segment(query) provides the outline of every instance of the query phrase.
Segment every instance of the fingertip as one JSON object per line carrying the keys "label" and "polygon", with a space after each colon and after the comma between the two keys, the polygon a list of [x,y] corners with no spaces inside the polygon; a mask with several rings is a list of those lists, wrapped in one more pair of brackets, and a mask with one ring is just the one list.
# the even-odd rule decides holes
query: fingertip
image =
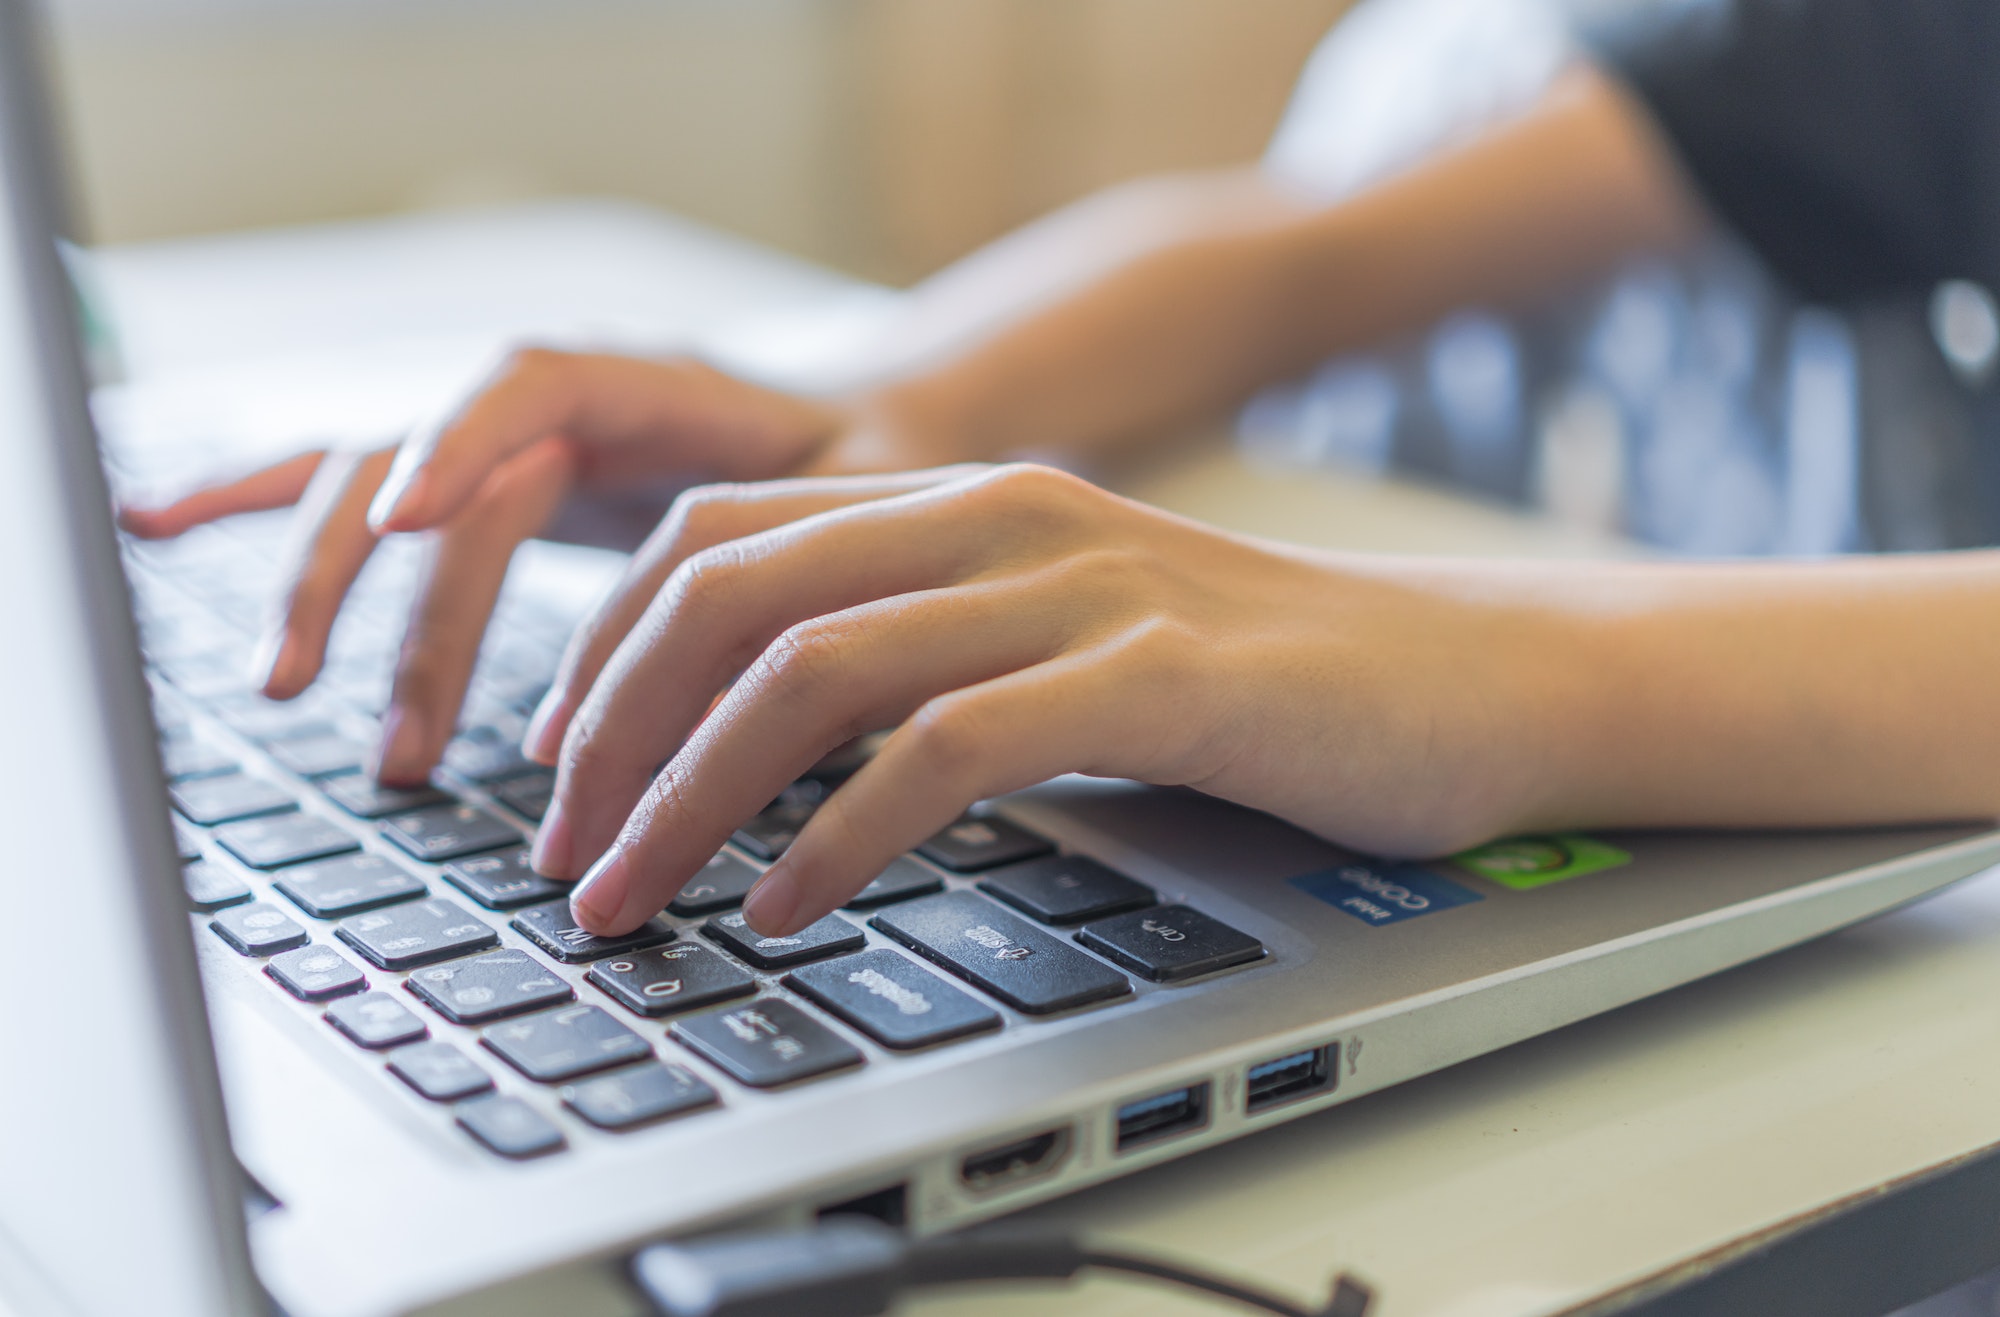
{"label": "fingertip", "polygon": [[615,846],[594,863],[571,895],[571,914],[584,929],[598,935],[614,935],[622,930],[620,917],[630,893],[630,867],[621,848]]}
{"label": "fingertip", "polygon": [[560,799],[552,800],[537,830],[531,855],[531,865],[540,875],[559,880],[569,880],[573,875],[573,835]]}
{"label": "fingertip", "polygon": [[400,786],[420,785],[428,781],[430,769],[434,766],[433,757],[426,754],[424,730],[420,719],[401,706],[392,706],[384,716],[374,767],[374,777],[385,785]]}
{"label": "fingertip", "polygon": [[525,757],[544,766],[553,767],[557,764],[568,720],[566,701],[559,685],[551,687],[538,704],[523,735],[522,752]]}
{"label": "fingertip", "polygon": [[754,932],[764,937],[787,937],[803,925],[798,917],[802,896],[798,883],[792,874],[775,865],[755,884],[747,895],[742,908],[745,922]]}
{"label": "fingertip", "polygon": [[424,526],[423,507],[431,482],[427,471],[420,466],[405,477],[399,479],[393,469],[370,503],[367,518],[370,527],[379,533],[395,533],[418,529]]}
{"label": "fingertip", "polygon": [[136,537],[149,540],[169,538],[173,532],[165,510],[130,506],[119,506],[115,512],[116,525],[122,530]]}

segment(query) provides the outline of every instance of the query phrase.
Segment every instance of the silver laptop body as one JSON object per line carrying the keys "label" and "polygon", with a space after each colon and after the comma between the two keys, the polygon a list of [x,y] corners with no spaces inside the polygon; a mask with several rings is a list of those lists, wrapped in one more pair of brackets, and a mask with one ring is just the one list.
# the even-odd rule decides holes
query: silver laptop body
{"label": "silver laptop body", "polygon": [[[837,915],[869,954],[761,970],[703,931],[729,907],[663,916],[673,941],[750,980],[744,996],[677,1012],[679,980],[642,1014],[592,979],[643,954],[565,962],[515,925],[521,911],[475,899],[478,875],[422,859],[340,798],[279,725],[301,711],[260,709],[232,689],[228,652],[254,610],[273,527],[253,521],[119,559],[61,275],[28,28],[17,0],[0,0],[0,556],[1,824],[11,841],[13,936],[0,951],[0,1298],[27,1315],[206,1317],[281,1308],[300,1317],[481,1309],[523,1279],[616,1267],[637,1245],[669,1235],[857,1209],[929,1232],[964,1225],[1333,1105],[1828,932],[1972,875],[2000,855],[2000,836],[1984,825],[1794,834],[1672,834],[1538,839],[1458,861],[1402,867],[1349,854],[1281,823],[1189,792],[1069,778],[1006,798],[904,871],[929,893]],[[532,795],[501,741],[606,561],[550,552],[518,574],[472,706],[501,740],[466,742],[441,785],[516,841],[531,829]],[[267,973],[277,957],[238,946],[285,926],[241,917],[266,908],[344,962],[493,1088],[484,1095],[558,1143],[534,1156],[502,1156],[480,1140],[460,1102],[427,1099],[390,1069],[396,1049],[364,1046],[327,1017],[356,994],[304,1001]],[[223,762],[173,786],[184,815],[234,773],[306,820],[422,895],[357,914],[314,915],[291,866],[260,868],[237,857],[248,833],[172,822],[157,733]],[[339,736],[365,737],[406,569],[389,558],[342,634],[332,677],[309,708]],[[505,1020],[456,1025],[409,981],[498,946],[566,1000]],[[484,945],[407,971],[371,962],[366,918],[430,902]],[[983,1026],[918,1048],[898,1048],[786,976],[849,963],[834,986],[917,1023],[951,1003]],[[1103,877],[1079,856],[1123,877],[1127,912],[1058,922],[1061,882],[1023,898],[1021,863]],[[588,1085],[654,1067],[709,1090],[710,1103],[619,1129],[619,1089]],[[585,1008],[606,1058],[521,1057],[513,1027]],[[814,1076],[761,1088],[730,1067],[728,1033],[769,1063],[832,1047],[846,1062]],[[1059,1010],[1011,1005],[1044,967],[1114,990]],[[949,867],[997,839],[1059,858]],[[179,854],[198,854],[206,909],[190,913]],[[756,867],[749,842],[730,863]]]}

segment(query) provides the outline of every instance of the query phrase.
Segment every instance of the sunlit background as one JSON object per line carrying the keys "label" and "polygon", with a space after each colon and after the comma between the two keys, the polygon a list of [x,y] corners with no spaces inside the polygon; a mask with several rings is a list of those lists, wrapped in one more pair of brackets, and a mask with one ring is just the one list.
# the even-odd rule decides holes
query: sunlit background
{"label": "sunlit background", "polygon": [[[229,230],[570,196],[633,198],[869,279],[904,285],[1056,205],[1145,173],[1268,159],[1331,195],[1365,185],[1518,105],[1568,57],[1565,12],[1628,10],[1647,0],[1365,0],[1344,23],[1344,0],[54,0],[74,167],[90,237],[118,244]],[[2000,524],[2000,469],[1987,455],[1984,389],[2000,334],[1985,290],[1957,284],[1906,304],[1833,311],[1799,304],[1725,233],[1687,263],[1647,265],[1524,314],[1467,308],[1424,335],[1340,360],[1250,405],[1238,441],[1265,463],[1396,472],[1674,550],[1704,554],[1841,552],[1993,542]]]}

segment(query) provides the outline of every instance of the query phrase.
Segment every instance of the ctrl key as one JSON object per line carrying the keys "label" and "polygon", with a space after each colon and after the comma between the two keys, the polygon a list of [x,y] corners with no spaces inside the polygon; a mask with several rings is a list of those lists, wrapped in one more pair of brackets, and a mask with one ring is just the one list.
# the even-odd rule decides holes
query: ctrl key
{"label": "ctrl key", "polygon": [[458,1103],[453,1113],[457,1123],[493,1152],[512,1158],[525,1158],[549,1153],[563,1148],[566,1140],[560,1130],[525,1101],[515,1097],[492,1095]]}
{"label": "ctrl key", "polygon": [[261,902],[220,910],[209,926],[214,932],[240,954],[248,956],[268,956],[305,945],[309,939],[308,931],[272,905]]}

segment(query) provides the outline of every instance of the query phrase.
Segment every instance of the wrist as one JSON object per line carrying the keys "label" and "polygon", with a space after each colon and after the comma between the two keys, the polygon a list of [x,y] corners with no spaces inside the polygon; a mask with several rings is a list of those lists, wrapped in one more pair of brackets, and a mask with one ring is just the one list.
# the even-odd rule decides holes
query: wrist
{"label": "wrist", "polygon": [[921,378],[878,387],[843,400],[838,406],[842,419],[838,432],[815,467],[824,473],[843,474],[923,469],[986,459],[989,455],[973,439],[947,390]]}

